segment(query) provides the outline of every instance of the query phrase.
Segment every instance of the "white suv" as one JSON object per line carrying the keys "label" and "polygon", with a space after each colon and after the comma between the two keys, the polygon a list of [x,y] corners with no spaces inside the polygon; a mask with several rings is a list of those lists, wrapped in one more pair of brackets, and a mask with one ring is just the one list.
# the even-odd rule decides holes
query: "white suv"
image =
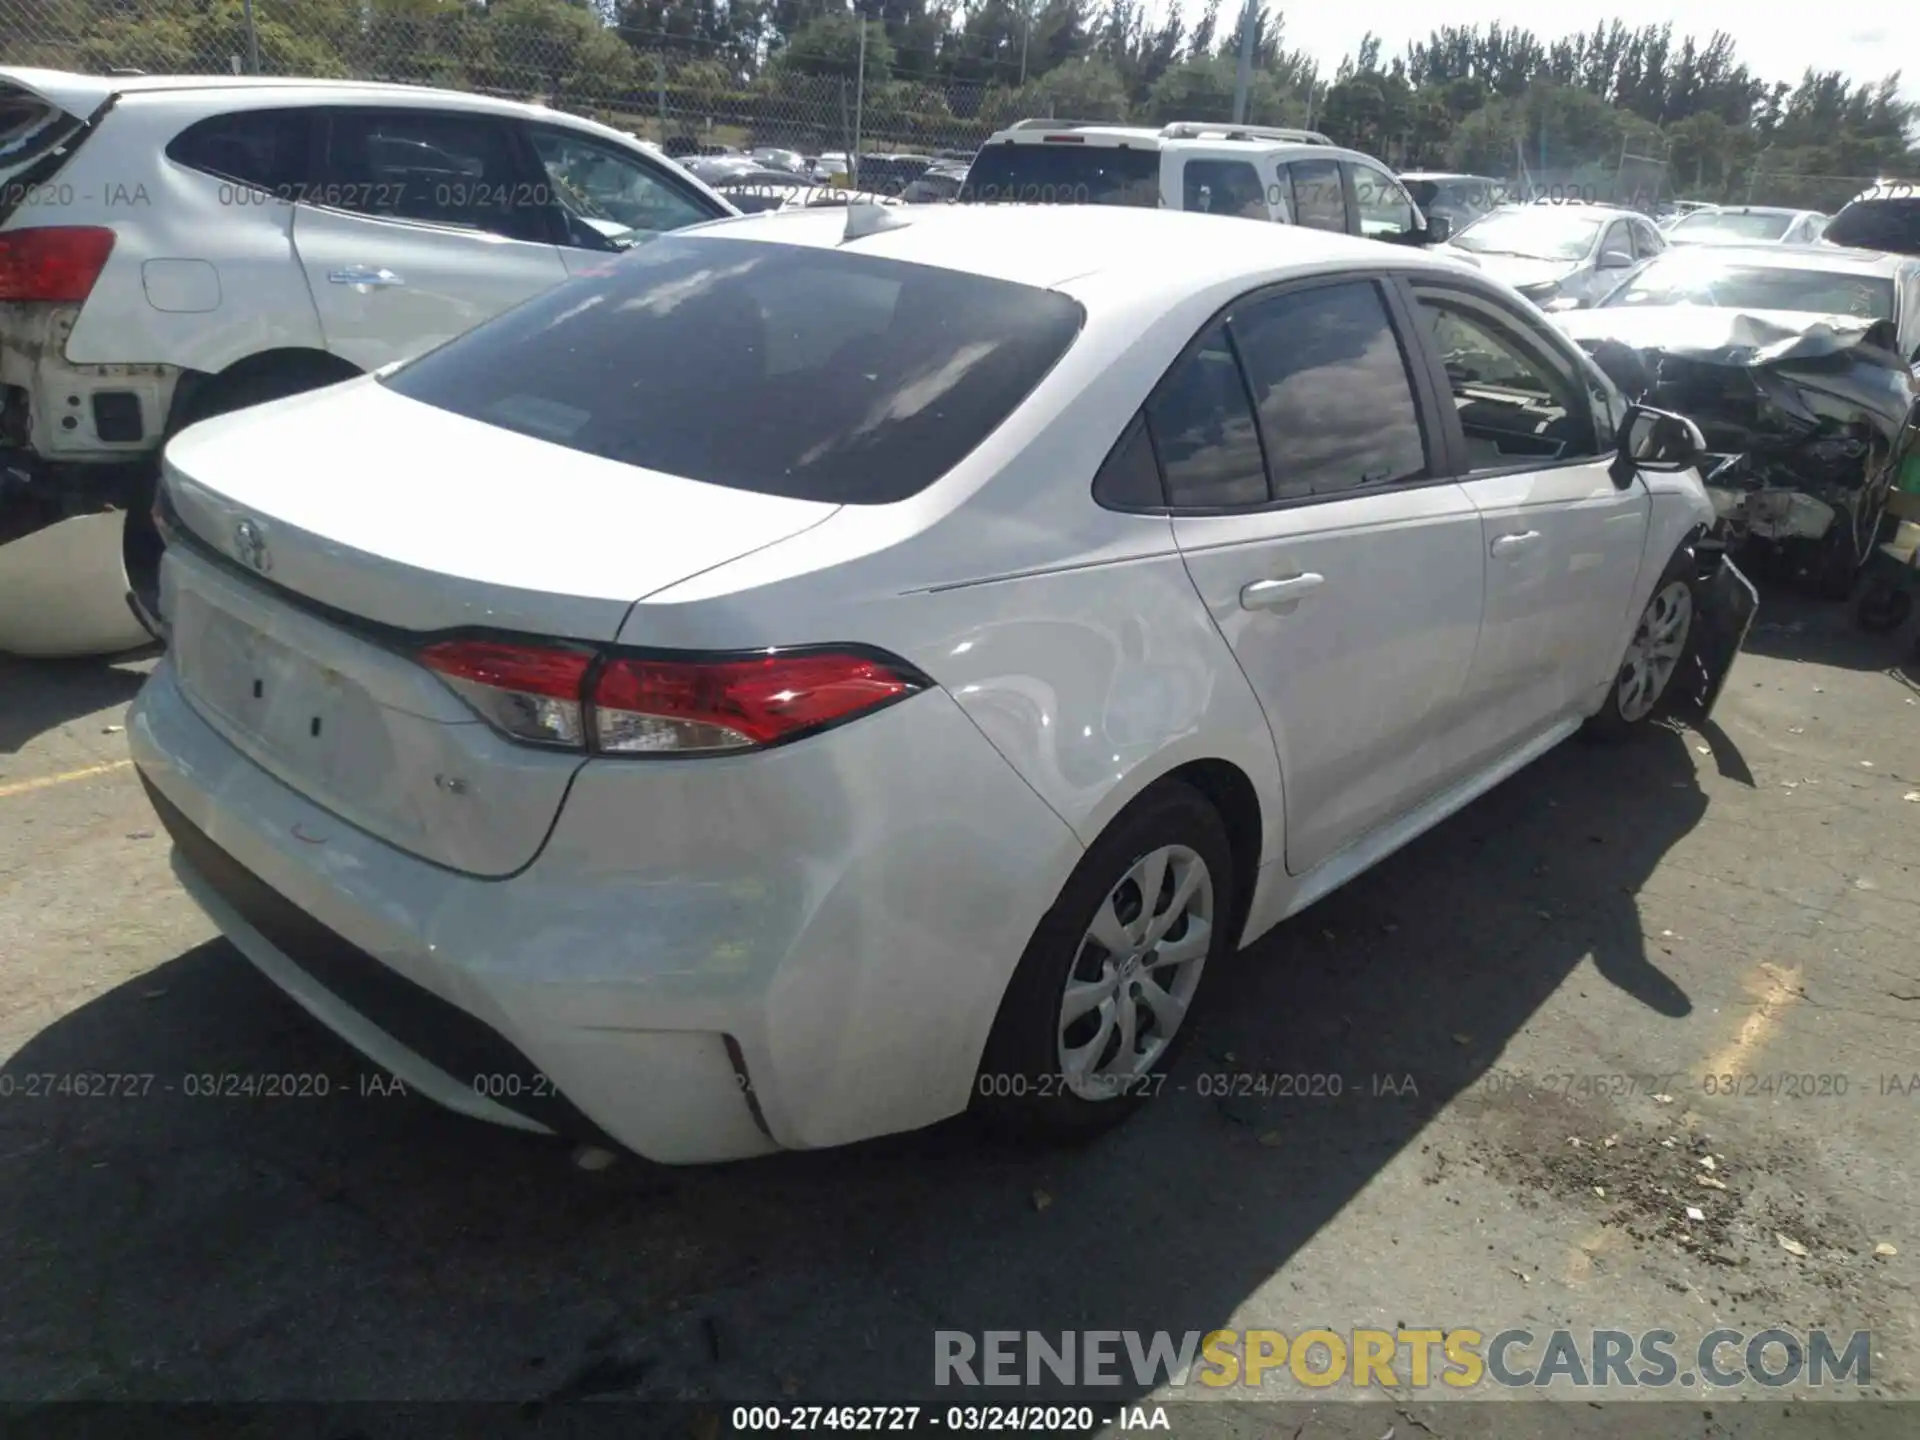
{"label": "white suv", "polygon": [[416,355],[651,235],[737,212],[709,188],[626,133],[540,107],[456,92],[374,83],[222,77],[104,77],[0,67],[0,652],[101,653],[143,640],[125,601],[119,512],[127,512],[125,574],[137,594],[149,594],[158,552],[147,514],[158,453],[166,438],[193,421],[359,374]]}
{"label": "white suv", "polygon": [[1405,244],[1436,244],[1448,238],[1451,226],[1441,217],[1425,218],[1402,183],[1374,157],[1336,146],[1318,131],[1181,121],[1157,129],[1099,122],[1027,119],[994,134],[976,154],[958,200],[975,203],[1104,204],[1207,212],[1302,226]]}

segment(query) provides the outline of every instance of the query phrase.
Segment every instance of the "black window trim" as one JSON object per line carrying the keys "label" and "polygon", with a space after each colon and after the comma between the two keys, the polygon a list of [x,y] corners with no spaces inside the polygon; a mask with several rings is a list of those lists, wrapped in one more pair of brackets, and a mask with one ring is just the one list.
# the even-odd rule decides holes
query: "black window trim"
{"label": "black window trim", "polygon": [[[1265,284],[1235,297],[1208,317],[1159,376],[1095,471],[1090,490],[1177,370],[1193,356],[1218,326],[1225,332],[1237,364],[1259,443],[1269,499],[1261,503],[1233,506],[1176,506],[1170,503],[1165,471],[1150,421],[1144,425],[1160,476],[1161,505],[1148,507],[1110,504],[1093,490],[1094,503],[1113,513],[1192,518],[1255,515],[1458,483],[1457,467],[1465,460],[1465,443],[1455,419],[1450,432],[1444,418],[1451,409],[1450,388],[1435,392],[1429,348],[1419,338],[1414,315],[1388,267],[1370,265],[1356,269],[1318,273]],[[1427,474],[1411,479],[1310,495],[1276,498],[1267,440],[1246,366],[1231,324],[1234,309],[1284,296],[1358,281],[1374,285],[1401,353],[1421,434]],[[1445,407],[1439,402],[1440,393],[1449,396]]]}
{"label": "black window trim", "polygon": [[[1579,387],[1595,449],[1593,454],[1560,458],[1528,457],[1512,465],[1473,471],[1463,429],[1452,401],[1452,388],[1439,353],[1427,340],[1423,328],[1415,327],[1430,383],[1448,398],[1441,417],[1452,468],[1447,480],[1463,482],[1610,462],[1613,453],[1600,444],[1601,429],[1594,411],[1594,398],[1585,384]],[[1467,278],[1421,272],[1403,272],[1394,277],[1409,317],[1416,315],[1421,291],[1451,291],[1470,297],[1503,317],[1522,338],[1534,340],[1564,360],[1576,379],[1591,383],[1600,372],[1570,339],[1529,319],[1497,294]]]}
{"label": "black window trim", "polygon": [[[499,127],[504,131],[514,169],[514,184],[538,188],[550,180],[519,117],[490,112],[429,105],[382,105],[375,103],[343,103],[313,106],[308,132],[309,154],[308,173],[322,189],[330,182],[326,177],[335,123],[346,115],[412,115],[447,116]],[[317,209],[365,220],[401,225],[432,234],[484,236],[526,244],[559,246],[564,229],[557,206],[550,204],[539,212],[545,236],[537,238],[404,216],[386,215],[302,197],[300,202]]]}

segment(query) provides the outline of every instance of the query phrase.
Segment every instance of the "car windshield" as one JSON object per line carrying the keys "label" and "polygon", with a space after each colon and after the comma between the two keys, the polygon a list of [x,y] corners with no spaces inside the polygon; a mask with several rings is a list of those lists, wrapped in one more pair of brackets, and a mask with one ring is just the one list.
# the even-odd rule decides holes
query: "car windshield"
{"label": "car windshield", "polygon": [[948,471],[1006,419],[1074,341],[1084,317],[1079,303],[1055,291],[841,250],[690,236],[665,236],[473,329],[385,377],[391,390],[443,410],[624,464],[760,493],[846,504],[889,503],[919,492]]}
{"label": "car windshield", "polygon": [[1791,214],[1743,212],[1699,212],[1683,218],[1670,228],[1669,233],[1678,241],[1715,240],[1776,242],[1785,235],[1794,218]]}
{"label": "car windshield", "polygon": [[1811,269],[1732,264],[1693,254],[1674,254],[1655,261],[1601,302],[1610,307],[1694,305],[1723,308],[1845,315],[1870,320],[1894,318],[1895,290],[1890,278]]}
{"label": "car windshield", "polygon": [[1150,207],[1160,204],[1160,158],[1157,151],[1113,146],[1005,143],[982,148],[956,198],[963,202],[988,203],[1095,204]]}
{"label": "car windshield", "polygon": [[1920,195],[1857,199],[1844,207],[1827,227],[1824,238],[1832,244],[1920,256]]}
{"label": "car windshield", "polygon": [[1460,248],[1477,253],[1562,261],[1578,261],[1588,255],[1600,226],[1597,220],[1564,214],[1549,205],[1493,211],[1463,230],[1452,242]]}

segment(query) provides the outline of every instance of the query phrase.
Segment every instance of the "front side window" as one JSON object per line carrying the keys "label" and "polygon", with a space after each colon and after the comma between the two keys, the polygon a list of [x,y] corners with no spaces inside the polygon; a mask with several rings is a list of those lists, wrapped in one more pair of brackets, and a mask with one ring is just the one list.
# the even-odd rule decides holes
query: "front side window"
{"label": "front side window", "polygon": [[1332,160],[1320,161],[1295,161],[1286,168],[1290,176],[1294,224],[1341,233],[1349,233],[1346,198],[1338,164]]}
{"label": "front side window", "polygon": [[1588,377],[1516,313],[1483,297],[1444,287],[1415,286],[1416,310],[1445,366],[1452,400],[1467,443],[1469,471],[1480,473],[1594,456],[1601,451],[1590,405]]}
{"label": "front side window", "polygon": [[1634,221],[1630,227],[1633,244],[1632,252],[1636,259],[1650,258],[1659,254],[1667,247],[1654,226],[1643,221]]}
{"label": "front side window", "polygon": [[1390,176],[1366,166],[1356,165],[1351,166],[1354,191],[1354,201],[1360,224],[1360,234],[1371,238],[1392,240],[1410,235],[1415,231],[1414,206],[1404,188]]}
{"label": "front side window", "polygon": [[1216,324],[1167,376],[1147,406],[1148,427],[1165,476],[1167,503],[1177,508],[1214,509],[1259,505],[1268,499],[1266,473],[1255,422],[1242,372],[1224,327]]}
{"label": "front side window", "polygon": [[1183,209],[1191,211],[1263,220],[1269,219],[1265,190],[1253,165],[1247,161],[1192,159],[1184,162]]}
{"label": "front side window", "polygon": [[1275,499],[1294,499],[1422,478],[1428,470],[1416,404],[1403,355],[1377,286],[1370,281],[1353,281],[1308,289],[1261,300],[1235,312],[1229,326],[1243,358],[1269,460]]}
{"label": "front side window", "polygon": [[471,419],[631,466],[633,484],[655,471],[759,493],[842,504],[885,504],[917,494],[949,471],[1012,414],[1075,340],[1084,317],[1079,303],[1055,291],[846,251],[689,235],[667,235],[477,327],[392,373],[383,381],[399,394]]}
{"label": "front side window", "polygon": [[643,159],[596,138],[558,127],[532,126],[533,143],[551,187],[552,198],[567,220],[568,243],[584,248],[618,248],[716,217],[725,212],[679,185]]}
{"label": "front side window", "polygon": [[392,110],[341,110],[330,113],[323,174],[305,197],[315,203],[381,217],[428,223],[525,240],[550,240],[548,198],[521,167],[509,123],[491,116],[408,108]]}

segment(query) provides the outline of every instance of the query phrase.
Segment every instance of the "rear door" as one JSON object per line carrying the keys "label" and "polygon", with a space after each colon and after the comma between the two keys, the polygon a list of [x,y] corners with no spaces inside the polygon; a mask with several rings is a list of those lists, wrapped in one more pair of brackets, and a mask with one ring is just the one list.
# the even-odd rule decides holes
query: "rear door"
{"label": "rear door", "polygon": [[1241,155],[1215,156],[1182,152],[1178,156],[1181,176],[1181,206],[1182,210],[1285,223],[1289,215],[1279,187],[1265,184],[1252,161]]}
{"label": "rear door", "polygon": [[1447,418],[1462,487],[1481,514],[1487,567],[1485,615],[1467,687],[1473,717],[1465,763],[1472,768],[1577,713],[1598,684],[1610,677],[1645,545],[1651,500],[1640,480],[1619,488],[1609,474],[1614,451],[1601,380],[1547,324],[1470,280],[1420,278],[1405,289],[1434,359],[1433,385],[1453,400]]}
{"label": "rear door", "polygon": [[1437,423],[1422,371],[1409,369],[1390,293],[1372,276],[1351,274],[1302,283],[1246,298],[1200,336],[1148,404],[1147,420],[1174,515],[1174,533],[1192,578],[1266,711],[1283,770],[1287,870],[1301,875],[1443,786],[1480,620],[1484,568],[1479,515],[1459,485],[1440,477],[1445,455],[1427,447]]}
{"label": "rear door", "polygon": [[397,107],[328,109],[320,115],[319,163],[294,212],[293,236],[329,349],[365,370],[411,357],[568,278],[556,244],[551,186],[508,119],[478,113]]}
{"label": "rear door", "polygon": [[1331,158],[1294,161],[1280,167],[1278,174],[1287,194],[1293,223],[1337,233],[1355,233],[1350,218],[1349,198],[1339,163]]}

